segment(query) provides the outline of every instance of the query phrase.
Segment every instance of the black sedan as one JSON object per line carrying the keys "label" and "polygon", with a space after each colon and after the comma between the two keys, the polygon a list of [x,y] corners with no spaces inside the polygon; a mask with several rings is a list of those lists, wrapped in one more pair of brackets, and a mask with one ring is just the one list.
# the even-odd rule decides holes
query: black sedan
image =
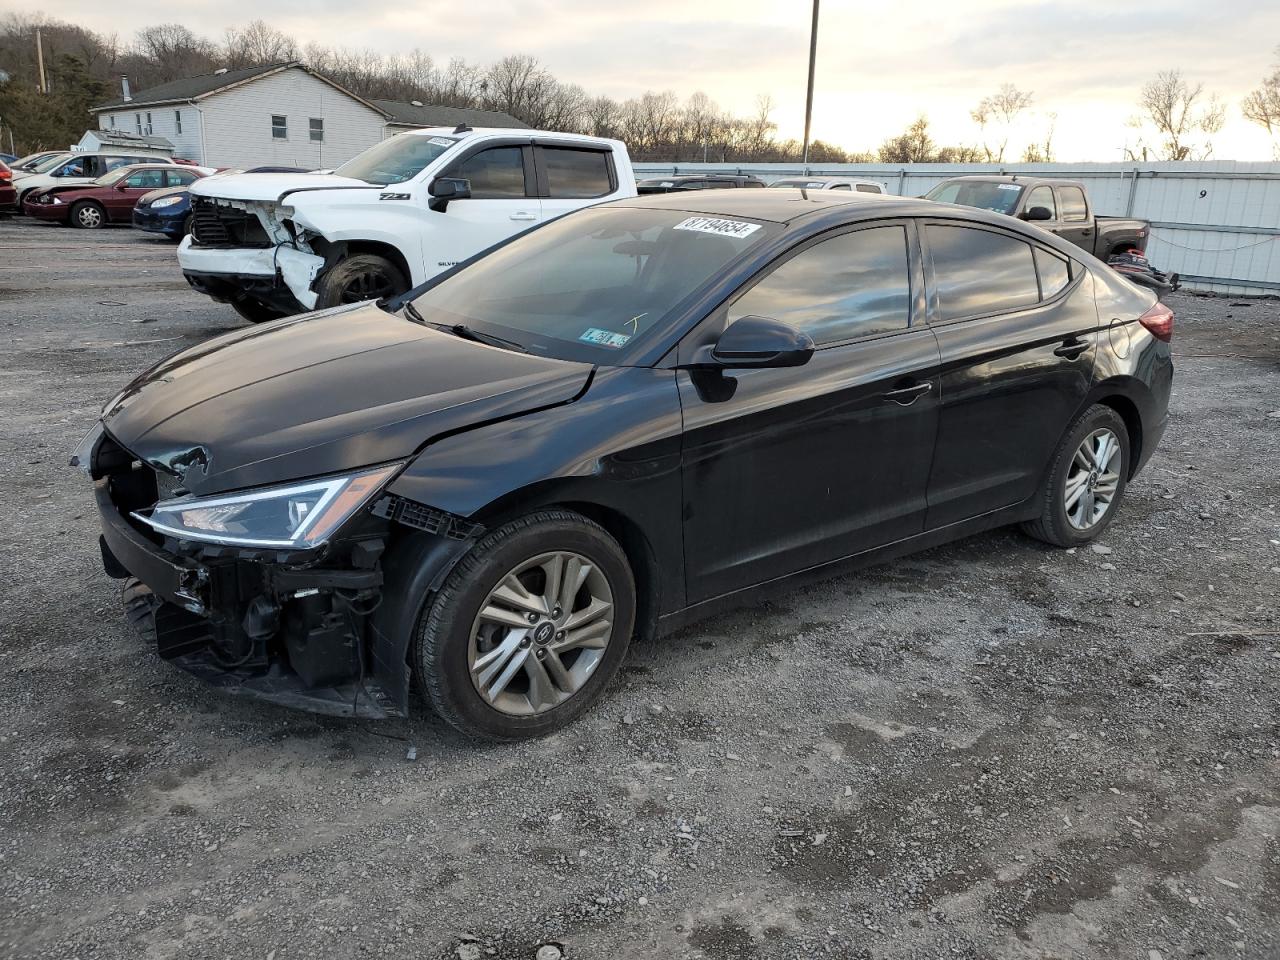
{"label": "black sedan", "polygon": [[106,572],[124,580],[130,614],[168,660],[234,693],[332,713],[380,717],[408,712],[411,674],[432,707],[458,729],[492,738],[522,738],[551,732],[591,706],[617,671],[632,638],[672,629],[747,596],[757,585],[876,561],[1009,523],[1060,547],[1084,544],[1104,530],[1164,431],[1171,384],[1172,312],[1076,247],[1005,216],[916,200],[763,189],[674,194],[591,207],[516,238],[390,302],[349,305],[228,334],[165,359],[114,398],[74,458],[95,478]]}

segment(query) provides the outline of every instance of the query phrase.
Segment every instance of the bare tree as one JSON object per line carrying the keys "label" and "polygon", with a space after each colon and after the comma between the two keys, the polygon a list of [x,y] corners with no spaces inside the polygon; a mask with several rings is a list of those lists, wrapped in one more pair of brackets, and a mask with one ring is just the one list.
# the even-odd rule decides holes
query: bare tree
{"label": "bare tree", "polygon": [[[1245,118],[1263,127],[1273,138],[1280,137],[1280,47],[1276,49],[1277,63],[1272,73],[1263,79],[1260,86],[1249,93],[1242,103],[1242,112]],[[1276,155],[1280,159],[1280,140],[1276,140],[1272,147]]]}
{"label": "bare tree", "polygon": [[[983,98],[971,112],[971,117],[979,126],[987,162],[1003,162],[1012,129],[1019,115],[1029,107],[1033,100],[1033,93],[1026,91],[1020,91],[1014,84],[1004,83],[996,93]],[[988,132],[992,134],[992,142],[988,143]]]}
{"label": "bare tree", "polygon": [[195,74],[205,73],[212,69],[215,57],[214,47],[208,41],[198,37],[188,28],[180,24],[170,23],[150,26],[138,31],[135,47],[136,53],[150,61],[149,79],[153,82],[164,82]]}
{"label": "bare tree", "polygon": [[[1143,114],[1134,124],[1139,127],[1149,125],[1155,129],[1160,140],[1160,149],[1164,160],[1207,159],[1212,153],[1212,136],[1220,131],[1225,121],[1225,108],[1214,95],[1205,96],[1203,83],[1189,84],[1178,69],[1162,72],[1143,86],[1139,101]],[[1139,145],[1145,158],[1150,149],[1140,140]]]}
{"label": "bare tree", "polygon": [[879,162],[900,163],[933,162],[937,152],[936,145],[928,131],[928,119],[922,113],[903,133],[889,139],[882,144],[878,152]]}
{"label": "bare tree", "polygon": [[241,29],[230,28],[226,31],[224,47],[227,67],[238,68],[286,62],[298,59],[298,47],[290,36],[261,20],[254,20]]}

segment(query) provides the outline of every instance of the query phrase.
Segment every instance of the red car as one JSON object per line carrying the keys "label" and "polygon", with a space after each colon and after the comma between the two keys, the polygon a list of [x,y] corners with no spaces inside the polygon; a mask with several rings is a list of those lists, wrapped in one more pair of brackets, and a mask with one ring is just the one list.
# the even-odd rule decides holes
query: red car
{"label": "red car", "polygon": [[156,189],[174,186],[185,186],[206,175],[203,171],[186,166],[139,164],[117,168],[89,184],[54,186],[33,190],[24,196],[23,212],[29,217],[66,223],[82,228],[95,229],[109,222],[131,223],[133,208],[142,195]]}
{"label": "red car", "polygon": [[0,212],[5,214],[17,211],[17,194],[13,184],[11,170],[4,162],[0,160]]}

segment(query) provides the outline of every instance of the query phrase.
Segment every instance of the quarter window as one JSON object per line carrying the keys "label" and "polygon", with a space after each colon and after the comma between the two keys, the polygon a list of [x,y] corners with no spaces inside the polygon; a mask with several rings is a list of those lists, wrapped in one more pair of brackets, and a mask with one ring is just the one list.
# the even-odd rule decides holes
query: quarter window
{"label": "quarter window", "polygon": [[874,185],[866,184],[859,184],[855,187],[857,192],[862,192],[880,194],[884,192],[880,188]]}
{"label": "quarter window", "polygon": [[1040,281],[1041,299],[1046,300],[1050,299],[1067,286],[1070,281],[1070,271],[1068,261],[1062,257],[1038,247],[1034,247],[1034,254],[1035,262]]}
{"label": "quarter window", "polygon": [[471,196],[477,199],[498,199],[522,197],[526,196],[523,157],[523,150],[520,146],[488,148],[468,158],[458,165],[450,176],[469,180],[471,185]]}
{"label": "quarter window", "polygon": [[1034,207],[1043,207],[1050,210],[1050,220],[1057,220],[1057,210],[1052,189],[1046,185],[1035,188],[1030,192],[1025,209],[1029,211]]}
{"label": "quarter window", "polygon": [[908,328],[910,313],[910,289],[906,229],[897,225],[860,230],[829,239],[808,247],[780,265],[735,302],[729,311],[728,323],[750,314],[781,320],[809,334],[819,346]]}
{"label": "quarter window", "polygon": [[1004,234],[963,227],[929,224],[927,233],[942,320],[997,313],[1036,304],[1039,299],[1039,287],[1030,244]]}
{"label": "quarter window", "polygon": [[283,115],[271,115],[271,131],[273,139],[287,139],[287,117]]}
{"label": "quarter window", "polygon": [[169,186],[179,186],[188,185],[194,182],[197,178],[194,173],[187,171],[172,171],[167,171],[167,180]]}
{"label": "quarter window", "polygon": [[316,142],[324,142],[324,122],[323,118],[309,118],[309,130],[310,140]]}
{"label": "quarter window", "polygon": [[1087,221],[1087,206],[1084,194],[1081,188],[1073,186],[1062,186],[1057,189],[1061,204],[1061,220],[1066,221]]}
{"label": "quarter window", "polygon": [[612,191],[609,167],[608,154],[602,151],[581,150],[546,147],[540,151],[547,178],[548,196],[552,198],[591,198],[604,196]]}

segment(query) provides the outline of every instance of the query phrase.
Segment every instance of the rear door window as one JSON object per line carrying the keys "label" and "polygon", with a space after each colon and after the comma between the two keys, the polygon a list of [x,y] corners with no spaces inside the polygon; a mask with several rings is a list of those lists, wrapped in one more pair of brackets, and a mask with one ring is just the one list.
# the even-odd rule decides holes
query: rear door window
{"label": "rear door window", "polygon": [[485,149],[461,162],[448,176],[470,180],[472,199],[497,199],[524,198],[526,194],[523,148],[519,146],[505,146]]}
{"label": "rear door window", "polygon": [[1074,186],[1059,186],[1058,195],[1061,202],[1061,218],[1063,222],[1080,221],[1086,221],[1088,216],[1086,199],[1082,189]]}
{"label": "rear door window", "polygon": [[606,151],[573,149],[552,147],[540,147],[538,152],[546,177],[548,196],[552,198],[593,198],[607,195],[613,188],[610,174],[609,155]]}
{"label": "rear door window", "polygon": [[778,319],[808,333],[819,346],[906,329],[910,319],[910,287],[906,230],[901,224],[853,231],[812,245],[784,262],[744,294],[729,308],[728,323],[749,315]]}
{"label": "rear door window", "polygon": [[1047,300],[1052,298],[1069,284],[1071,276],[1068,260],[1041,248],[1035,246],[1034,251],[1035,262],[1040,281],[1041,299]]}
{"label": "rear door window", "polygon": [[877,194],[881,194],[883,191],[878,186],[866,184],[859,184],[855,187],[857,192],[864,192]]}
{"label": "rear door window", "polygon": [[194,180],[198,178],[196,173],[191,171],[171,170],[166,172],[169,187],[170,186],[182,186],[191,184]]}
{"label": "rear door window", "polygon": [[939,305],[940,319],[944,321],[1002,312],[1036,304],[1040,300],[1037,274],[1030,244],[1002,233],[952,225],[929,224],[926,229]]}
{"label": "rear door window", "polygon": [[125,184],[127,188],[140,189],[156,189],[164,186],[164,171],[156,169],[137,171],[128,177]]}

